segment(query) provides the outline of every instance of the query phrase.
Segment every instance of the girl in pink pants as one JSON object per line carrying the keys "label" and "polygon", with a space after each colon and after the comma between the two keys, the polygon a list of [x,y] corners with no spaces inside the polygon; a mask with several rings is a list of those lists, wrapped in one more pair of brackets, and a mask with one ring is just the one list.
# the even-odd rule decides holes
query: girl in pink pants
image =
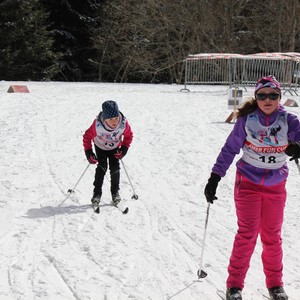
{"label": "girl in pink pants", "polygon": [[263,245],[262,260],[266,281],[267,288],[271,288],[277,286],[283,286],[282,275],[282,250],[281,229],[283,221],[283,214],[286,198],[285,181],[270,187],[253,183],[239,172],[237,172],[234,193],[237,218],[238,218],[238,230],[236,235],[228,269],[229,275],[227,281],[227,286],[244,288],[244,280],[250,263],[250,259],[255,247],[257,238],[259,233]]}
{"label": "girl in pink pants", "polygon": [[281,90],[279,82],[272,75],[260,78],[255,87],[254,97],[245,102],[238,110],[237,120],[218,157],[204,191],[207,201],[211,203],[215,200],[218,183],[226,174],[236,155],[242,150],[242,157],[238,160],[236,165],[237,169],[234,194],[238,227],[228,268],[228,272],[226,296],[226,300],[242,300],[242,291],[246,274],[250,265],[250,260],[255,247],[258,235],[260,235],[263,248],[262,253],[263,268],[266,278],[266,286],[272,300],[287,300],[288,297],[284,290],[283,285],[282,243],[281,234],[286,196],[285,186],[288,175],[287,156],[291,156],[291,160],[300,158],[300,122],[297,116],[286,111],[280,103],[281,97]]}

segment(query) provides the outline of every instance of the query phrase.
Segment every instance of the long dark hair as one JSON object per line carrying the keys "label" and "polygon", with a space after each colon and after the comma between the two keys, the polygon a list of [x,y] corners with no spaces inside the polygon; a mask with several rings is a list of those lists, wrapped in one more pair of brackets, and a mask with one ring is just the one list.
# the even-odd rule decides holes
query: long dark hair
{"label": "long dark hair", "polygon": [[242,106],[238,108],[238,110],[236,114],[236,118],[246,115],[250,114],[251,113],[257,109],[258,107],[257,100],[253,97],[249,97],[242,105]]}

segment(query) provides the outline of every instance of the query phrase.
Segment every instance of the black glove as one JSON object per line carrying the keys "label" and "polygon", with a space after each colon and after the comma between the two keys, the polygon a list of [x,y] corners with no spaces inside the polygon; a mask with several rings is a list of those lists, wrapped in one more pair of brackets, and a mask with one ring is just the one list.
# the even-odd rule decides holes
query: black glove
{"label": "black glove", "polygon": [[85,153],[86,157],[90,164],[94,164],[98,163],[98,161],[96,155],[94,154],[92,149],[89,149],[85,151]]}
{"label": "black glove", "polygon": [[215,196],[218,184],[221,179],[221,178],[218,174],[214,173],[211,173],[211,175],[209,179],[208,178],[208,182],[205,187],[204,193],[206,197],[207,202],[209,202],[213,204],[213,201],[219,199]]}
{"label": "black glove", "polygon": [[286,155],[291,156],[290,161],[294,160],[297,161],[300,157],[300,142],[291,142],[288,146],[285,151]]}
{"label": "black glove", "polygon": [[116,157],[114,158],[121,159],[127,154],[128,148],[126,146],[123,145],[119,148],[118,148],[114,155]]}

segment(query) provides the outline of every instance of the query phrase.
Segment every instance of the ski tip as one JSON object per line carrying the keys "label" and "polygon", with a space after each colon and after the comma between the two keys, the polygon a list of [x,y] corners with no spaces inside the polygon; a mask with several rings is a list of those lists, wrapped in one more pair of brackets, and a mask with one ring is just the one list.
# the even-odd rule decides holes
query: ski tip
{"label": "ski tip", "polygon": [[95,213],[99,214],[100,212],[100,208],[98,207],[94,209]]}
{"label": "ski tip", "polygon": [[129,209],[130,208],[126,207],[123,212],[123,214],[127,214],[129,210]]}
{"label": "ski tip", "polygon": [[217,292],[217,294],[221,299],[226,300],[226,294],[223,290],[219,290],[219,289],[215,292]]}

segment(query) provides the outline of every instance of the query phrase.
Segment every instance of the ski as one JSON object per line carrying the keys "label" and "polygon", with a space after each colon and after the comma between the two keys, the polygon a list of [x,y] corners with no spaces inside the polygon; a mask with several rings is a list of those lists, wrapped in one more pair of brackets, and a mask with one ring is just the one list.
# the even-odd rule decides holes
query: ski
{"label": "ski", "polygon": [[[112,206],[116,208],[122,212],[123,214],[127,214],[129,212],[129,208],[126,206],[125,206],[121,203],[122,204],[118,203],[118,204],[111,203],[111,207]],[[96,214],[99,214],[100,212],[100,205],[98,204],[92,204],[93,209]]]}
{"label": "ski", "polygon": [[217,292],[216,290],[217,294],[221,299],[226,300],[226,297],[225,292],[221,290],[217,290]]}
{"label": "ski", "polygon": [[126,206],[123,206],[123,204],[119,202],[118,204],[111,203],[113,204],[111,205],[119,209],[123,214],[127,214],[129,210],[130,209]]}
{"label": "ski", "polygon": [[265,299],[273,300],[272,299],[269,295],[267,295],[265,291],[259,288],[258,291]]}
{"label": "ski", "polygon": [[95,213],[99,214],[100,212],[100,208],[99,204],[92,204],[93,209]]}

